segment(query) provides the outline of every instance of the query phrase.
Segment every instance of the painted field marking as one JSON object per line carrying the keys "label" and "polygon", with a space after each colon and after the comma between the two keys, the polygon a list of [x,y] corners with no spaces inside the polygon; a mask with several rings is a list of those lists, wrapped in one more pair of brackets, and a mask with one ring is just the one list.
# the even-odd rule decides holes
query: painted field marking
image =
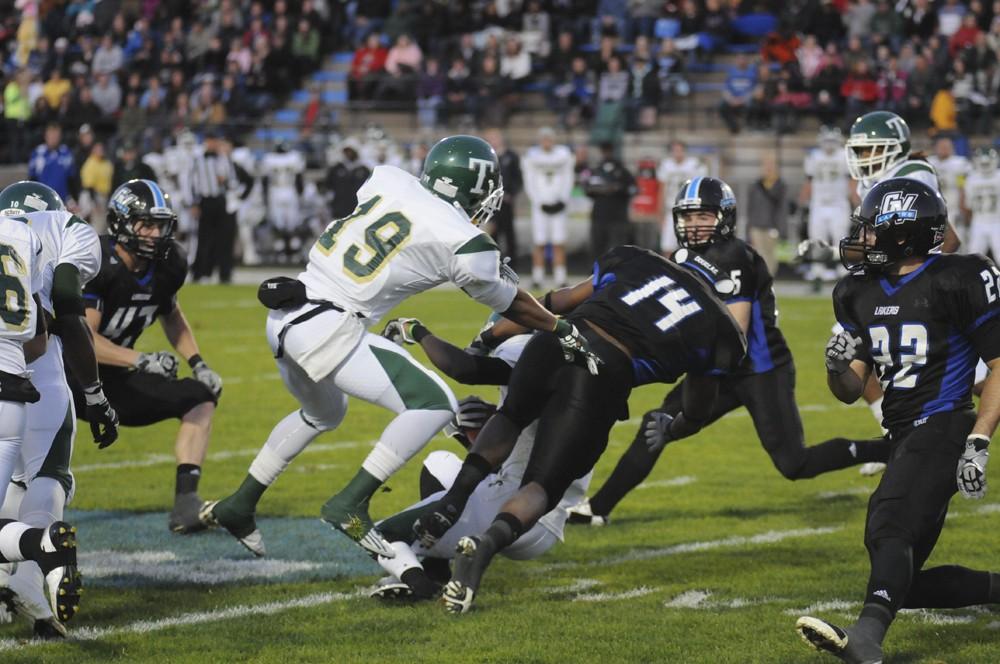
{"label": "painted field marking", "polygon": [[677,487],[689,485],[697,481],[697,478],[692,476],[678,476],[678,477],[641,483],[635,489],[646,489],[666,487]]}
{"label": "painted field marking", "polygon": [[[365,588],[346,593],[317,593],[285,601],[251,605],[240,605],[211,611],[193,612],[155,620],[144,620],[117,627],[97,628],[88,627],[71,630],[67,641],[93,641],[116,636],[134,634],[146,634],[171,628],[212,623],[252,616],[269,615],[300,608],[310,608],[367,596],[371,589]],[[49,643],[45,641],[35,640],[23,642],[15,639],[2,639],[0,643],[0,651],[18,650]]]}
{"label": "painted field marking", "polygon": [[575,602],[598,602],[617,601],[638,598],[656,592],[658,589],[654,587],[642,586],[631,590],[615,593],[587,593],[578,595],[571,600]]}

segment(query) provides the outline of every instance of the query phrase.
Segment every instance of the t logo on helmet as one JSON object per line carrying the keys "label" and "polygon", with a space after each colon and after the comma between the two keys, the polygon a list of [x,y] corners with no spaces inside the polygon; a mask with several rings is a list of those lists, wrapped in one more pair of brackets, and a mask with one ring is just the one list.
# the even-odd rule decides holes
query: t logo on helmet
{"label": "t logo on helmet", "polygon": [[917,199],[917,194],[913,193],[905,194],[901,191],[896,191],[885,194],[879,207],[881,213],[876,216],[875,223],[876,226],[886,223],[894,219],[896,223],[901,223],[906,220],[916,218],[916,211],[912,209]]}
{"label": "t logo on helmet", "polygon": [[489,172],[493,171],[493,164],[490,160],[478,158],[470,157],[469,162],[469,168],[472,170],[478,170],[478,176],[475,186],[469,191],[474,194],[484,194],[483,185]]}

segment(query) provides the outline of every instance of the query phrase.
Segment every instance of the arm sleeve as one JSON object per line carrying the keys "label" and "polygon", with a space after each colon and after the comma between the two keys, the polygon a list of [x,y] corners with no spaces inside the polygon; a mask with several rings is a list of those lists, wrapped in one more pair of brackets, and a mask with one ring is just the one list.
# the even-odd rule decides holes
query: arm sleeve
{"label": "arm sleeve", "polygon": [[500,266],[500,251],[486,234],[480,233],[460,247],[453,255],[449,267],[449,279],[479,303],[489,307],[496,312],[503,312],[509,308],[517,293],[517,284],[501,275]]}
{"label": "arm sleeve", "polygon": [[66,223],[63,230],[63,241],[60,253],[55,265],[70,264],[77,268],[81,284],[85,284],[95,277],[101,268],[101,247],[99,237],[92,227],[82,219],[74,215]]}

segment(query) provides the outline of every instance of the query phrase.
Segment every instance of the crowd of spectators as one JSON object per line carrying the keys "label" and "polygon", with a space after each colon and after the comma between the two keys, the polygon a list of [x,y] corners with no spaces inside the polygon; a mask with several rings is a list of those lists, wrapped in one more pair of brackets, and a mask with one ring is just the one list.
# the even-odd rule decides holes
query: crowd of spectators
{"label": "crowd of spectators", "polygon": [[[989,132],[1000,87],[1000,2],[985,0],[811,0],[786,4],[768,0],[471,0],[460,2],[375,1],[360,3],[346,33],[355,49],[349,80],[352,101],[417,109],[421,126],[433,127],[465,121],[483,126],[499,125],[532,94],[558,113],[564,127],[589,122],[620,124],[632,131],[654,126],[658,114],[681,106],[676,99],[691,94],[691,71],[723,71],[720,93],[723,122],[735,133],[745,127],[793,132],[803,116],[814,115],[827,124],[844,124],[866,110],[883,107],[900,113],[918,127],[933,126],[937,131]],[[737,63],[719,53],[744,53]]]}
{"label": "crowd of spectators", "polygon": [[237,132],[251,124],[297,86],[302,76],[318,68],[323,54],[340,47],[341,29],[346,25],[342,3],[319,0],[275,0],[268,2],[246,0],[114,2],[110,0],[74,0],[67,2],[32,0],[0,0],[0,55],[2,62],[4,141],[0,148],[0,161],[23,162],[33,146],[41,141],[46,126],[55,122],[72,138],[84,124],[96,134],[101,152],[110,153],[108,142],[135,142],[142,149],[187,127],[198,131],[224,124]]}

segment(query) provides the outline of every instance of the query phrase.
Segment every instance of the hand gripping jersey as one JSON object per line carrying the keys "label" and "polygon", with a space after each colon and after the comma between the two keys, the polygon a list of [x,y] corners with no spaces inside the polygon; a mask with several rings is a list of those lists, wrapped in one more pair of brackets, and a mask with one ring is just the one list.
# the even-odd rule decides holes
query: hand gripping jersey
{"label": "hand gripping jersey", "polygon": [[936,171],[940,185],[940,192],[950,208],[956,210],[960,201],[961,191],[966,178],[972,170],[971,162],[966,158],[958,155],[952,155],[945,159],[941,159],[935,156],[928,157],[928,161]]}
{"label": "hand gripping jersey", "polygon": [[979,172],[972,172],[966,177],[964,189],[966,205],[972,212],[972,223],[984,222],[1000,224],[1000,171],[985,175]]}
{"label": "hand gripping jersey", "polygon": [[828,154],[821,149],[814,149],[807,156],[804,163],[804,174],[811,179],[810,208],[849,208],[848,192],[849,174],[842,151],[837,151],[832,154]]}
{"label": "hand gripping jersey", "polygon": [[881,178],[858,181],[856,190],[859,198],[863,200],[866,194],[879,182],[892,178],[903,177],[915,179],[925,183],[936,191],[939,191],[939,181],[933,166],[927,161],[920,159],[907,159],[891,167]]}
{"label": "hand gripping jersey", "polygon": [[39,238],[27,225],[23,217],[0,217],[0,279],[3,285],[4,298],[0,303],[0,371],[23,376],[26,370],[23,344],[35,337],[38,312],[31,296],[40,290],[42,280],[40,254],[42,249]]}
{"label": "hand gripping jersey", "polygon": [[161,259],[150,261],[146,270],[140,273],[130,271],[119,258],[115,250],[115,240],[110,236],[105,235],[100,237],[101,253],[101,266],[97,276],[84,287],[84,299],[87,307],[99,310],[102,314],[99,333],[114,343],[131,349],[140,335],[158,316],[169,314],[176,306],[176,294],[184,283],[187,272],[187,262],[180,245],[173,241]]}
{"label": "hand gripping jersey", "polygon": [[555,145],[552,150],[547,151],[538,146],[531,147],[526,153],[522,163],[525,191],[534,206],[559,202],[568,203],[570,198],[574,181],[574,156],[566,145]]}
{"label": "hand gripping jersey", "polygon": [[714,264],[728,273],[736,287],[734,294],[722,299],[727,304],[737,302],[750,302],[751,314],[747,337],[747,358],[737,375],[745,375],[763,373],[792,362],[792,356],[783,335],[777,325],[776,299],[773,290],[773,280],[762,258],[744,241],[734,238],[710,244],[702,251],[698,251]]}
{"label": "hand gripping jersey", "polygon": [[297,277],[306,285],[309,299],[328,301],[357,316],[343,316],[341,324],[316,340],[316,347],[334,340],[344,357],[354,348],[367,328],[377,325],[383,316],[406,298],[447,282],[453,282],[474,299],[498,312],[508,309],[517,292],[515,280],[501,275],[499,250],[487,235],[472,225],[464,212],[432,194],[413,176],[396,167],[379,166],[358,192],[358,206],[349,216],[333,221],[320,236],[310,252],[306,270]]}
{"label": "hand gripping jersey", "polygon": [[586,319],[599,326],[624,345],[631,353],[636,385],[654,382],[672,383],[685,373],[706,374],[728,374],[737,371],[746,353],[746,339],[722,302],[716,297],[707,283],[688,270],[646,249],[625,245],[613,249],[596,261],[593,274],[594,294],[572,312],[570,320]]}
{"label": "hand gripping jersey", "polygon": [[848,331],[861,337],[867,354],[859,357],[873,366],[885,394],[882,406],[884,427],[891,429],[918,424],[930,415],[972,408],[973,375],[978,358],[988,362],[1000,355],[1000,273],[988,259],[978,255],[931,255],[919,269],[900,278],[884,276],[847,276],[838,283],[832,296],[837,321]]}

